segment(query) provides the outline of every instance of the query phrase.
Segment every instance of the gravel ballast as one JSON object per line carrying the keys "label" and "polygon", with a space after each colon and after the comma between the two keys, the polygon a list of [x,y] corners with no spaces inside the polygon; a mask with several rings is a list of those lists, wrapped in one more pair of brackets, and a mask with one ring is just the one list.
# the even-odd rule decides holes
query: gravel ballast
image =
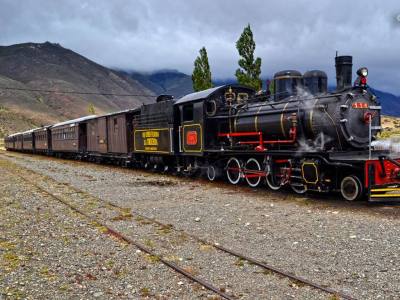
{"label": "gravel ballast", "polygon": [[[105,166],[17,154],[9,154],[17,158],[7,157],[16,163],[62,182],[68,183],[93,195],[138,212],[211,241],[217,242],[225,246],[300,276],[347,293],[356,298],[367,299],[387,298],[395,299],[400,297],[400,281],[399,258],[400,234],[399,208],[395,206],[367,205],[362,203],[350,204],[330,198],[299,197],[289,193],[274,193],[261,189],[251,190],[245,187],[234,187],[219,183],[211,184],[201,180],[192,180],[176,177]],[[293,287],[287,290],[288,283],[281,285],[277,283],[275,287],[277,292],[266,297],[293,297],[297,298],[322,297],[317,294],[301,294],[305,290]],[[177,256],[186,257],[191,255],[182,249]],[[255,291],[262,290],[261,281],[254,284]],[[199,260],[209,261],[212,256],[208,254]],[[223,277],[223,272],[214,279]],[[274,278],[266,278],[273,282]],[[231,275],[226,271],[227,278]],[[156,243],[158,238],[152,238]],[[194,249],[194,245],[187,248]]]}
{"label": "gravel ballast", "polygon": [[101,228],[92,224],[88,220],[11,173],[5,168],[6,162],[0,159],[0,184],[2,191],[0,198],[0,227],[2,234],[0,240],[0,299],[143,299],[147,298],[166,299],[213,299],[215,295],[181,276],[157,261],[153,261],[145,254],[134,247],[102,233]]}

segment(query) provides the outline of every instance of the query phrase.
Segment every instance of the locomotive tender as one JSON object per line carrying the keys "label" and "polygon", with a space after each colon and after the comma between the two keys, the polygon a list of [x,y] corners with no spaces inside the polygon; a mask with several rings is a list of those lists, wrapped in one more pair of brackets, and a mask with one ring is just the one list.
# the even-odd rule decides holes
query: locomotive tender
{"label": "locomotive tender", "polygon": [[366,81],[368,73],[366,68],[359,69],[357,82],[352,86],[352,56],[336,56],[337,89],[328,93],[326,73],[317,70],[309,71],[304,74],[291,70],[276,73],[271,84],[270,92],[256,93],[253,89],[238,85],[228,85],[216,87],[176,99],[167,95],[158,96],[156,103],[141,106],[142,107],[101,116],[89,116],[8,136],[5,140],[6,149],[82,159],[99,162],[110,161],[125,165],[192,175],[203,172],[211,182],[223,174],[232,185],[245,180],[249,186],[255,187],[265,182],[273,191],[287,186],[300,194],[310,191],[329,193],[339,191],[344,199],[352,201],[367,196],[369,201],[390,200],[400,200],[400,164],[398,160],[391,158],[388,152],[371,149],[371,144],[380,130],[380,115],[381,107],[376,97],[368,88]]}

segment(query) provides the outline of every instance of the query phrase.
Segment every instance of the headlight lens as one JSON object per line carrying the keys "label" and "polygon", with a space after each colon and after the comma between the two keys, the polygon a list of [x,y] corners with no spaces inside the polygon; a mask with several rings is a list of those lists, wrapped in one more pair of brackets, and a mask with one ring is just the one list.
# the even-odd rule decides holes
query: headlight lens
{"label": "headlight lens", "polygon": [[369,76],[368,75],[368,69],[367,68],[363,68],[361,71],[361,75],[365,77]]}

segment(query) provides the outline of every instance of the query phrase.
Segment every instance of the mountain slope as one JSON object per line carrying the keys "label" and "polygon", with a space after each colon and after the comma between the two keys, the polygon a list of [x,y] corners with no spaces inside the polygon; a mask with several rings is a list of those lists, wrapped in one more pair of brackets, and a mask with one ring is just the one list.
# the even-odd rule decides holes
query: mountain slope
{"label": "mountain slope", "polygon": [[377,90],[373,89],[372,90],[373,92],[378,98],[381,103],[382,107],[382,112],[384,115],[395,116],[400,116],[400,97],[392,94]]}
{"label": "mountain slope", "polygon": [[47,42],[42,44],[29,43],[7,46],[0,46],[0,105],[8,111],[13,112],[30,123],[38,125],[80,116],[88,114],[88,104],[93,104],[97,113],[103,113],[136,107],[142,104],[154,101],[154,97],[136,96],[123,97],[115,96],[69,94],[7,90],[1,89],[1,87],[27,89],[53,90],[60,91],[75,91],[91,93],[123,94],[138,95],[154,95],[151,91],[135,80],[127,76],[123,76],[57,44]]}
{"label": "mountain slope", "polygon": [[192,81],[191,76],[188,75],[175,70],[161,70],[148,74],[132,71],[121,71],[121,73],[126,75],[135,80],[139,82],[143,85],[157,94],[168,94],[172,95],[177,98],[182,96],[193,92]]}

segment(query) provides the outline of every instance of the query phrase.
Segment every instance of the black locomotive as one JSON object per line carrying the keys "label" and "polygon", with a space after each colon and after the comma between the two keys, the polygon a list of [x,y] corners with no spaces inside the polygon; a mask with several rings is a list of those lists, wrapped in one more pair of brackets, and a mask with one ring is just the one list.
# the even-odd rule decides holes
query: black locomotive
{"label": "black locomotive", "polygon": [[[358,69],[356,83],[352,86],[352,56],[336,57],[337,89],[328,93],[326,73],[317,70],[309,71],[304,74],[291,70],[276,73],[267,92],[259,93],[250,88],[237,85],[226,85],[187,95],[176,100],[167,94],[159,96],[156,103],[145,105],[139,108],[102,116],[91,116],[29,131],[23,134],[15,134],[6,138],[6,149],[33,152],[43,152],[43,140],[47,146],[46,154],[99,161],[109,160],[132,166],[192,175],[203,173],[212,181],[225,175],[230,183],[237,184],[244,180],[253,188],[265,182],[273,191],[289,185],[297,194],[309,191],[327,192],[339,191],[346,200],[355,200],[367,195],[370,201],[397,199],[400,195],[400,163],[389,157],[387,152],[371,149],[371,144],[380,130],[380,115],[381,107],[376,97],[368,88],[366,79],[369,71],[365,68]],[[25,136],[30,136],[31,141],[25,149]],[[35,132],[40,133],[41,140],[36,140]],[[42,145],[37,151],[35,145]],[[42,136],[47,131],[47,137]]]}

